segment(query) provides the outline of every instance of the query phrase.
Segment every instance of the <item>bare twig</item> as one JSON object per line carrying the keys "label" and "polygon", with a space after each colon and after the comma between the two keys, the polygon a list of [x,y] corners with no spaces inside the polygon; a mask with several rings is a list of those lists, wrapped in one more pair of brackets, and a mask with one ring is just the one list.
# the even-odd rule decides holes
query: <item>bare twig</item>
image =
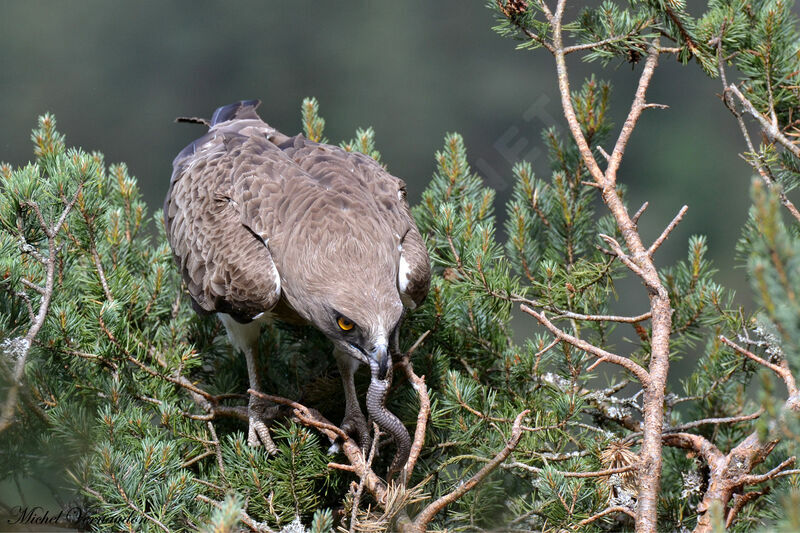
{"label": "bare twig", "polygon": [[[563,111],[584,163],[595,181],[603,187],[601,196],[613,215],[631,253],[629,258],[623,253],[619,258],[640,277],[648,289],[652,316],[650,371],[637,370],[637,377],[644,378],[642,384],[646,392],[644,402],[644,433],[640,455],[642,466],[640,470],[636,528],[637,533],[656,533],[658,495],[660,489],[663,405],[665,388],[669,365],[669,341],[672,325],[672,313],[668,293],[661,283],[658,273],[642,242],[636,226],[616,190],[616,174],[629,139],[638,120],[646,106],[645,95],[658,61],[660,50],[658,40],[654,41],[648,51],[648,55],[630,111],[617,140],[606,170],[602,172],[584,135],[573,106],[565,58],[563,52],[563,42],[560,16],[553,16],[552,25],[557,75]],[[559,4],[563,13],[563,0]]]}
{"label": "bare twig", "polygon": [[634,374],[643,383],[649,379],[648,372],[642,367],[632,360],[606,351],[567,333],[556,326],[542,313],[538,312],[524,304],[519,307],[524,312],[529,314],[535,318],[559,339],[567,342],[578,348],[599,358],[600,361],[606,361],[616,364],[625,368]]}
{"label": "bare twig", "polygon": [[734,94],[740,101],[745,111],[759,122],[761,128],[768,137],[777,141],[793,154],[795,157],[800,158],[800,148],[790,140],[786,138],[778,127],[776,122],[772,122],[762,115],[755,107],[742,93],[737,86],[732,84],[728,86],[728,90]]}
{"label": "bare twig", "polygon": [[[360,477],[358,487],[352,501],[352,508],[349,527],[349,533],[354,533],[357,519],[357,515],[359,508],[361,496],[364,488],[366,478],[365,471]],[[374,459],[380,435],[380,431],[378,425],[373,422],[373,433],[374,433],[366,464],[367,469],[371,469],[371,466]]]}
{"label": "bare twig", "polygon": [[[588,478],[607,477],[612,475],[631,471],[639,468],[639,463],[635,463],[615,468],[611,468],[598,471],[579,472],[561,471],[556,471],[557,474],[566,478]],[[551,470],[547,470],[529,465],[519,462],[515,462],[502,466],[507,469],[517,468],[538,474],[542,474],[546,472],[554,472]]]}
{"label": "bare twig", "polygon": [[642,205],[632,217],[632,221],[635,225],[638,224],[638,221],[649,205],[649,202],[645,201]]}
{"label": "bare twig", "polygon": [[716,446],[703,436],[687,433],[679,432],[677,433],[665,433],[663,436],[664,443],[670,446],[690,450],[702,456],[710,466],[714,466],[719,462],[725,459],[723,454]]}
{"label": "bare twig", "polygon": [[610,514],[621,512],[635,518],[633,511],[626,507],[622,506],[613,506],[615,507],[610,507],[592,516],[577,523],[574,529],[578,529],[587,525],[601,518]]}
{"label": "bare twig", "polygon": [[381,505],[386,505],[387,487],[383,482],[372,470],[368,465],[359,445],[342,430],[325,419],[318,413],[297,402],[280,397],[262,393],[249,388],[248,393],[269,401],[289,406],[294,408],[294,414],[300,422],[307,426],[313,427],[319,430],[328,437],[330,441],[334,441],[338,438],[342,439],[342,449],[350,462],[354,473],[363,478],[366,487]]}
{"label": "bare twig", "polygon": [[598,234],[598,236],[606,242],[611,247],[614,254],[632,271],[644,281],[648,283],[644,273],[640,266],[636,264],[630,256],[623,251],[618,241],[612,237],[604,234]]}
{"label": "bare twig", "polygon": [[746,505],[757,498],[770,492],[770,488],[768,487],[764,489],[740,494],[735,494],[733,497],[734,503],[726,519],[725,527],[728,528],[732,525],[736,517],[741,510]]}
{"label": "bare twig", "polygon": [[717,47],[718,70],[723,87],[723,100],[727,108],[729,109],[736,119],[749,152],[755,160],[749,163],[755,168],[765,184],[772,189],[777,189],[781,202],[784,206],[796,220],[800,221],[800,212],[787,196],[781,187],[777,187],[774,178],[771,174],[770,170],[756,150],[746,126],[743,118],[735,102],[730,95],[733,92],[728,84],[724,66],[725,62],[722,56],[722,40],[718,38]]}
{"label": "bare twig", "polygon": [[730,424],[753,420],[759,417],[764,412],[763,408],[755,412],[747,415],[741,415],[728,417],[710,418],[694,421],[665,429],[665,433],[676,432],[681,432],[705,425]]}
{"label": "bare twig", "polygon": [[797,459],[793,456],[785,460],[769,471],[763,474],[757,475],[749,474],[741,476],[735,480],[735,483],[742,485],[753,485],[762,483],[773,479],[782,475],[792,475],[798,472],[798,470],[784,470],[789,466],[793,466]]}
{"label": "bare twig", "polygon": [[400,479],[403,484],[407,484],[410,480],[424,443],[427,425],[427,421],[430,415],[430,400],[424,378],[416,375],[413,370],[410,360],[410,355],[418,344],[427,336],[428,332],[422,335],[418,341],[406,354],[403,361],[403,368],[408,379],[417,393],[420,403],[415,431],[409,455],[401,474]]}
{"label": "bare twig", "polygon": [[553,317],[553,319],[559,319],[566,318],[585,321],[601,321],[627,323],[636,323],[648,320],[651,316],[651,312],[647,312],[640,315],[634,316],[601,315],[588,315],[570,312],[571,311],[557,311],[558,315]]}
{"label": "bare twig", "polygon": [[681,220],[687,211],[689,206],[684,205],[675,217],[664,230],[660,236],[653,243],[647,251],[648,256],[652,256],[655,252],[663,243]]}
{"label": "bare twig", "polygon": [[783,380],[791,397],[797,396],[798,391],[795,379],[784,359],[781,365],[777,365],[765,360],[748,350],[731,341],[726,336],[718,336],[721,341],[732,348],[737,352],[745,356],[763,366],[771,370]]}
{"label": "bare twig", "polygon": [[609,184],[614,184],[616,181],[616,174],[622,159],[626,146],[643,110],[647,108],[645,97],[646,92],[651,80],[657,64],[659,54],[658,45],[654,44],[649,50],[647,59],[639,81],[635,96],[628,115],[623,125],[606,170],[605,177]]}
{"label": "bare twig", "polygon": [[511,437],[504,448],[487,464],[467,481],[459,485],[451,492],[430,503],[415,519],[410,529],[407,529],[408,533],[424,533],[427,526],[434,517],[449,504],[455,501],[465,494],[499,466],[511,453],[516,447],[522,435],[521,423],[523,418],[528,414],[530,410],[523,410],[516,418],[511,429]]}
{"label": "bare twig", "polygon": [[91,252],[94,264],[97,271],[100,282],[107,300],[111,302],[115,301],[109,287],[105,274],[101,259],[93,243],[92,242],[91,248]]}
{"label": "bare twig", "polygon": [[212,422],[208,420],[207,426],[212,437],[214,450],[220,472],[224,478],[226,474],[222,453],[222,449],[214,426]]}

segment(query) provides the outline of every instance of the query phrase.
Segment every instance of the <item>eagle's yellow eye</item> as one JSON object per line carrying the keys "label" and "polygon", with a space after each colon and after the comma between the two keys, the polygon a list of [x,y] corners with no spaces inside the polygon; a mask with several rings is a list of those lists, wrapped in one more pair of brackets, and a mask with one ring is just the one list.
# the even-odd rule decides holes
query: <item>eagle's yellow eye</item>
{"label": "eagle's yellow eye", "polygon": [[339,317],[337,321],[339,327],[344,331],[348,331],[354,328],[354,323],[348,319],[344,317]]}

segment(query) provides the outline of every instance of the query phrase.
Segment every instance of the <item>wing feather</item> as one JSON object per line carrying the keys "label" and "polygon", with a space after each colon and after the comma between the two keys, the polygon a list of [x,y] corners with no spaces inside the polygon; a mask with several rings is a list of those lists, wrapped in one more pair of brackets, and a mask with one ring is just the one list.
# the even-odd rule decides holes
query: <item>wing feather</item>
{"label": "wing feather", "polygon": [[280,277],[265,239],[253,233],[241,220],[240,206],[234,197],[231,182],[231,174],[234,163],[222,133],[213,131],[194,142],[192,150],[184,150],[174,163],[174,171],[164,208],[165,225],[168,238],[195,308],[200,313],[225,312],[242,321],[247,321],[258,314],[273,308],[279,300],[281,292]]}

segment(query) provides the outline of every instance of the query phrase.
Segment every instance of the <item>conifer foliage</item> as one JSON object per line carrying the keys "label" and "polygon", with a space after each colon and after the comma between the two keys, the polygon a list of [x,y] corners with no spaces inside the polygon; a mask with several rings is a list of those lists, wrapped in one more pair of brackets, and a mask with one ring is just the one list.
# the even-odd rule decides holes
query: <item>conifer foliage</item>
{"label": "conifer foliage", "polygon": [[[0,475],[5,482],[40,483],[87,512],[79,525],[93,530],[310,532],[347,531],[625,531],[800,530],[797,454],[800,401],[796,380],[800,367],[800,215],[789,195],[800,180],[798,30],[788,2],[716,0],[697,18],[676,1],[607,2],[578,12],[562,0],[492,0],[498,32],[552,54],[568,133],[540,132],[552,163],[549,175],[535,176],[529,161],[513,165],[513,194],[499,217],[493,192],[471,168],[463,139],[453,132],[435,154],[436,172],[413,211],[435,267],[428,301],[406,317],[389,405],[415,436],[409,460],[401,475],[385,480],[391,445],[378,435],[371,450],[362,450],[336,426],[344,410],[328,342],[312,329],[275,323],[262,334],[266,389],[276,406],[273,427],[277,454],[246,446],[247,382],[244,360],[232,351],[217,320],[192,313],[164,237],[160,213],[149,214],[125,165],[106,165],[101,155],[68,148],[51,115],[42,116],[33,135],[35,160],[22,168],[0,167]],[[748,273],[758,308],[741,309],[730,291],[716,283],[704,236],[691,237],[684,260],[664,266],[655,255],[686,212],[683,207],[653,243],[644,243],[636,225],[648,208],[629,209],[617,172],[641,114],[659,106],[647,101],[647,90],[660,60],[694,63],[721,82],[722,101],[742,135],[744,157],[753,166],[752,207],[735,254]],[[609,84],[592,76],[572,89],[566,57],[573,54],[598,62],[630,61],[641,74],[625,123],[609,123]],[[300,108],[305,136],[327,143],[317,101],[307,98]],[[629,315],[619,314],[628,296],[616,290],[623,277],[636,279],[648,306]],[[380,159],[374,131],[365,127],[339,145]],[[668,379],[675,363],[691,370],[684,380]],[[19,500],[1,502],[7,513]]]}

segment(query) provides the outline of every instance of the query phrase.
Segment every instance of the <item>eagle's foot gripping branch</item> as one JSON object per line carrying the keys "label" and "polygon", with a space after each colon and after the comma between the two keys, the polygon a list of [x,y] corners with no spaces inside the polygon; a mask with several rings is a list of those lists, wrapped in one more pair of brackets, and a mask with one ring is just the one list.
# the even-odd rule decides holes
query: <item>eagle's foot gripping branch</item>
{"label": "eagle's foot gripping branch", "polygon": [[372,443],[372,440],[366,418],[359,408],[356,407],[355,409],[347,410],[340,428],[357,442],[358,442],[364,452],[368,453]]}
{"label": "eagle's foot gripping branch", "polygon": [[248,419],[249,423],[248,434],[248,445],[254,447],[264,446],[268,454],[273,455],[278,454],[278,449],[271,437],[269,431],[268,424],[276,416],[279,406],[255,395],[251,395],[249,400],[248,409]]}

